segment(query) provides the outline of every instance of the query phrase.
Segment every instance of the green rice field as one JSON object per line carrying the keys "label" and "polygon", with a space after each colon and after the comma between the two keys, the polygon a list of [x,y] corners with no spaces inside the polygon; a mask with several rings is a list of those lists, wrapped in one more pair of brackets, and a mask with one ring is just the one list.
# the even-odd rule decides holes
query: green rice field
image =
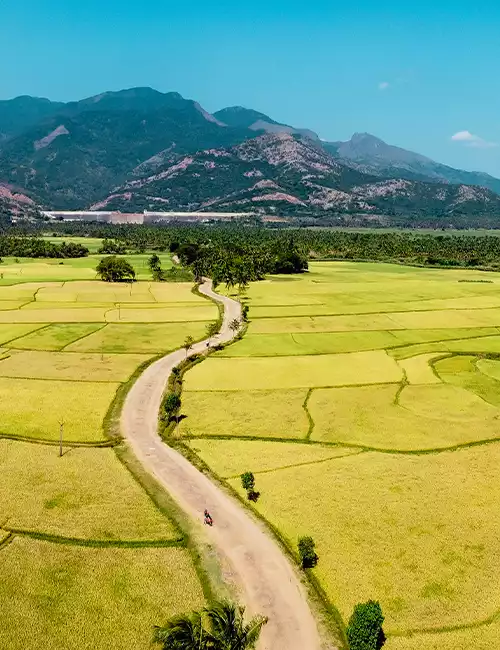
{"label": "green rice field", "polygon": [[[243,299],[249,307],[250,322],[245,337],[195,367],[184,377],[183,419],[178,429],[193,452],[243,496],[239,474],[252,470],[261,497],[253,506],[276,528],[294,552],[299,535],[313,535],[320,560],[314,572],[329,599],[347,621],[356,602],[378,599],[384,611],[388,650],[489,650],[500,646],[500,520],[498,515],[500,468],[500,274],[460,270],[419,269],[385,264],[342,262],[316,262],[303,276],[275,277],[251,285]],[[463,282],[487,277],[488,282]]]}
{"label": "green rice field", "polygon": [[[0,647],[11,650],[37,648],[87,650],[117,650],[150,647],[153,624],[162,624],[172,615],[204,606],[205,600],[200,579],[184,537],[166,510],[160,509],[117,456],[110,437],[109,424],[113,406],[139,368],[161,354],[179,347],[187,335],[201,339],[208,323],[218,319],[218,310],[213,304],[192,293],[190,283],[152,283],[145,255],[131,258],[140,280],[134,284],[106,284],[95,280],[95,266],[100,256],[73,260],[5,260],[1,266],[0,299]],[[63,455],[59,456],[59,439],[62,427]],[[169,257],[162,260],[164,269],[171,265]]]}

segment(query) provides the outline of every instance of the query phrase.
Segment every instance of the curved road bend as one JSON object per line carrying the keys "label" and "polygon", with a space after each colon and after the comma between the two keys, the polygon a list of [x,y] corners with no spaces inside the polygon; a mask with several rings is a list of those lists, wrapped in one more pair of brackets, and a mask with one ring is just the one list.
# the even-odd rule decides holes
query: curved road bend
{"label": "curved road bend", "polygon": [[[134,453],[143,466],[170,494],[187,514],[201,522],[205,506],[214,517],[214,527],[205,529],[207,536],[222,558],[228,563],[244,604],[252,614],[259,613],[267,616],[269,620],[262,633],[259,650],[320,650],[321,644],[316,623],[309,607],[305,591],[290,562],[264,528],[246,512],[244,508],[193,466],[179,453],[162,442],[157,432],[157,420],[163,394],[172,369],[185,358],[185,351],[180,349],[155,362],[139,377],[126,398],[121,418],[122,433]],[[229,341],[234,335],[228,326],[232,319],[241,317],[241,307],[238,302],[213,292],[211,282],[206,280],[200,288],[200,292],[224,304],[224,319],[219,335],[212,339],[213,343]],[[194,345],[190,354],[206,351],[206,341]]]}

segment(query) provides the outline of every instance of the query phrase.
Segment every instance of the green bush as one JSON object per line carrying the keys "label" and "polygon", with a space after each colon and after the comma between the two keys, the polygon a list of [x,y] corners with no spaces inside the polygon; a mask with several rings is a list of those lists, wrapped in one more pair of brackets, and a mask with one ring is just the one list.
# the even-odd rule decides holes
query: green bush
{"label": "green bush", "polygon": [[247,492],[254,489],[255,485],[255,478],[252,472],[246,472],[241,475],[241,479],[243,490],[244,488]]}
{"label": "green bush", "polygon": [[298,539],[298,550],[302,565],[303,569],[315,567],[319,559],[315,551],[315,543],[312,537],[308,536],[305,536]]}
{"label": "green bush", "polygon": [[347,628],[347,636],[350,650],[380,650],[385,642],[385,635],[382,628],[384,617],[379,602],[370,600],[369,602],[357,604],[355,607]]}
{"label": "green bush", "polygon": [[108,282],[135,281],[135,272],[133,268],[125,259],[114,256],[110,256],[102,259],[96,269],[97,273],[102,280]]}

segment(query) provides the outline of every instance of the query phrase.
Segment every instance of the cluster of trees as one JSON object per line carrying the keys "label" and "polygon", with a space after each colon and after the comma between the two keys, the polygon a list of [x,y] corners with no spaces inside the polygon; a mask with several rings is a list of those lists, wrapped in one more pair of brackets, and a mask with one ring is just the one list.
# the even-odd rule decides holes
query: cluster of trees
{"label": "cluster of trees", "polygon": [[127,246],[122,242],[110,239],[104,239],[100,248],[98,251],[99,254],[118,255],[127,253]]}
{"label": "cluster of trees", "polygon": [[78,258],[87,256],[90,252],[86,247],[80,244],[68,243],[55,244],[43,239],[35,237],[21,237],[4,235],[0,237],[0,256],[22,257],[33,258]]}
{"label": "cluster of trees", "polygon": [[209,239],[203,242],[189,242],[181,243],[174,241],[169,245],[170,250],[177,255],[182,264],[192,269],[196,279],[200,279],[204,276],[211,277],[215,286],[224,283],[228,288],[237,287],[241,291],[252,281],[263,279],[267,273],[300,273],[306,271],[308,267],[307,255],[295,243],[293,237],[289,237],[285,240],[281,241],[279,246],[264,246],[255,244],[250,238],[247,242],[243,239],[237,241]]}

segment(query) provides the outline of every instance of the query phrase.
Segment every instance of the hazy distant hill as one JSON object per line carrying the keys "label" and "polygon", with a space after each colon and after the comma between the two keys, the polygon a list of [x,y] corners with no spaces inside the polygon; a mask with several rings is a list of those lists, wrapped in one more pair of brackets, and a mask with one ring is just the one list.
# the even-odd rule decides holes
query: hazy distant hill
{"label": "hazy distant hill", "polygon": [[78,209],[90,206],[125,210],[152,209],[236,209],[334,221],[337,215],[362,215],[362,219],[378,223],[402,220],[417,224],[435,222],[500,226],[500,196],[489,190],[500,190],[500,181],[484,174],[456,170],[409,151],[391,146],[368,134],[356,134],[349,142],[323,143],[314,132],[283,124],[258,111],[232,106],[211,115],[195,101],[186,99],[177,93],[161,93],[149,88],[135,88],[116,92],[108,92],[76,102],[62,104],[43,99],[24,97],[0,103],[0,183],[48,208]]}
{"label": "hazy distant hill", "polygon": [[355,165],[358,169],[384,177],[397,177],[424,180],[432,180],[457,184],[476,185],[488,188],[496,193],[500,193],[500,180],[482,172],[469,172],[453,168],[436,162],[424,156],[386,143],[382,140],[367,133],[355,133],[349,141],[345,142],[324,143],[325,149],[338,158]]}

